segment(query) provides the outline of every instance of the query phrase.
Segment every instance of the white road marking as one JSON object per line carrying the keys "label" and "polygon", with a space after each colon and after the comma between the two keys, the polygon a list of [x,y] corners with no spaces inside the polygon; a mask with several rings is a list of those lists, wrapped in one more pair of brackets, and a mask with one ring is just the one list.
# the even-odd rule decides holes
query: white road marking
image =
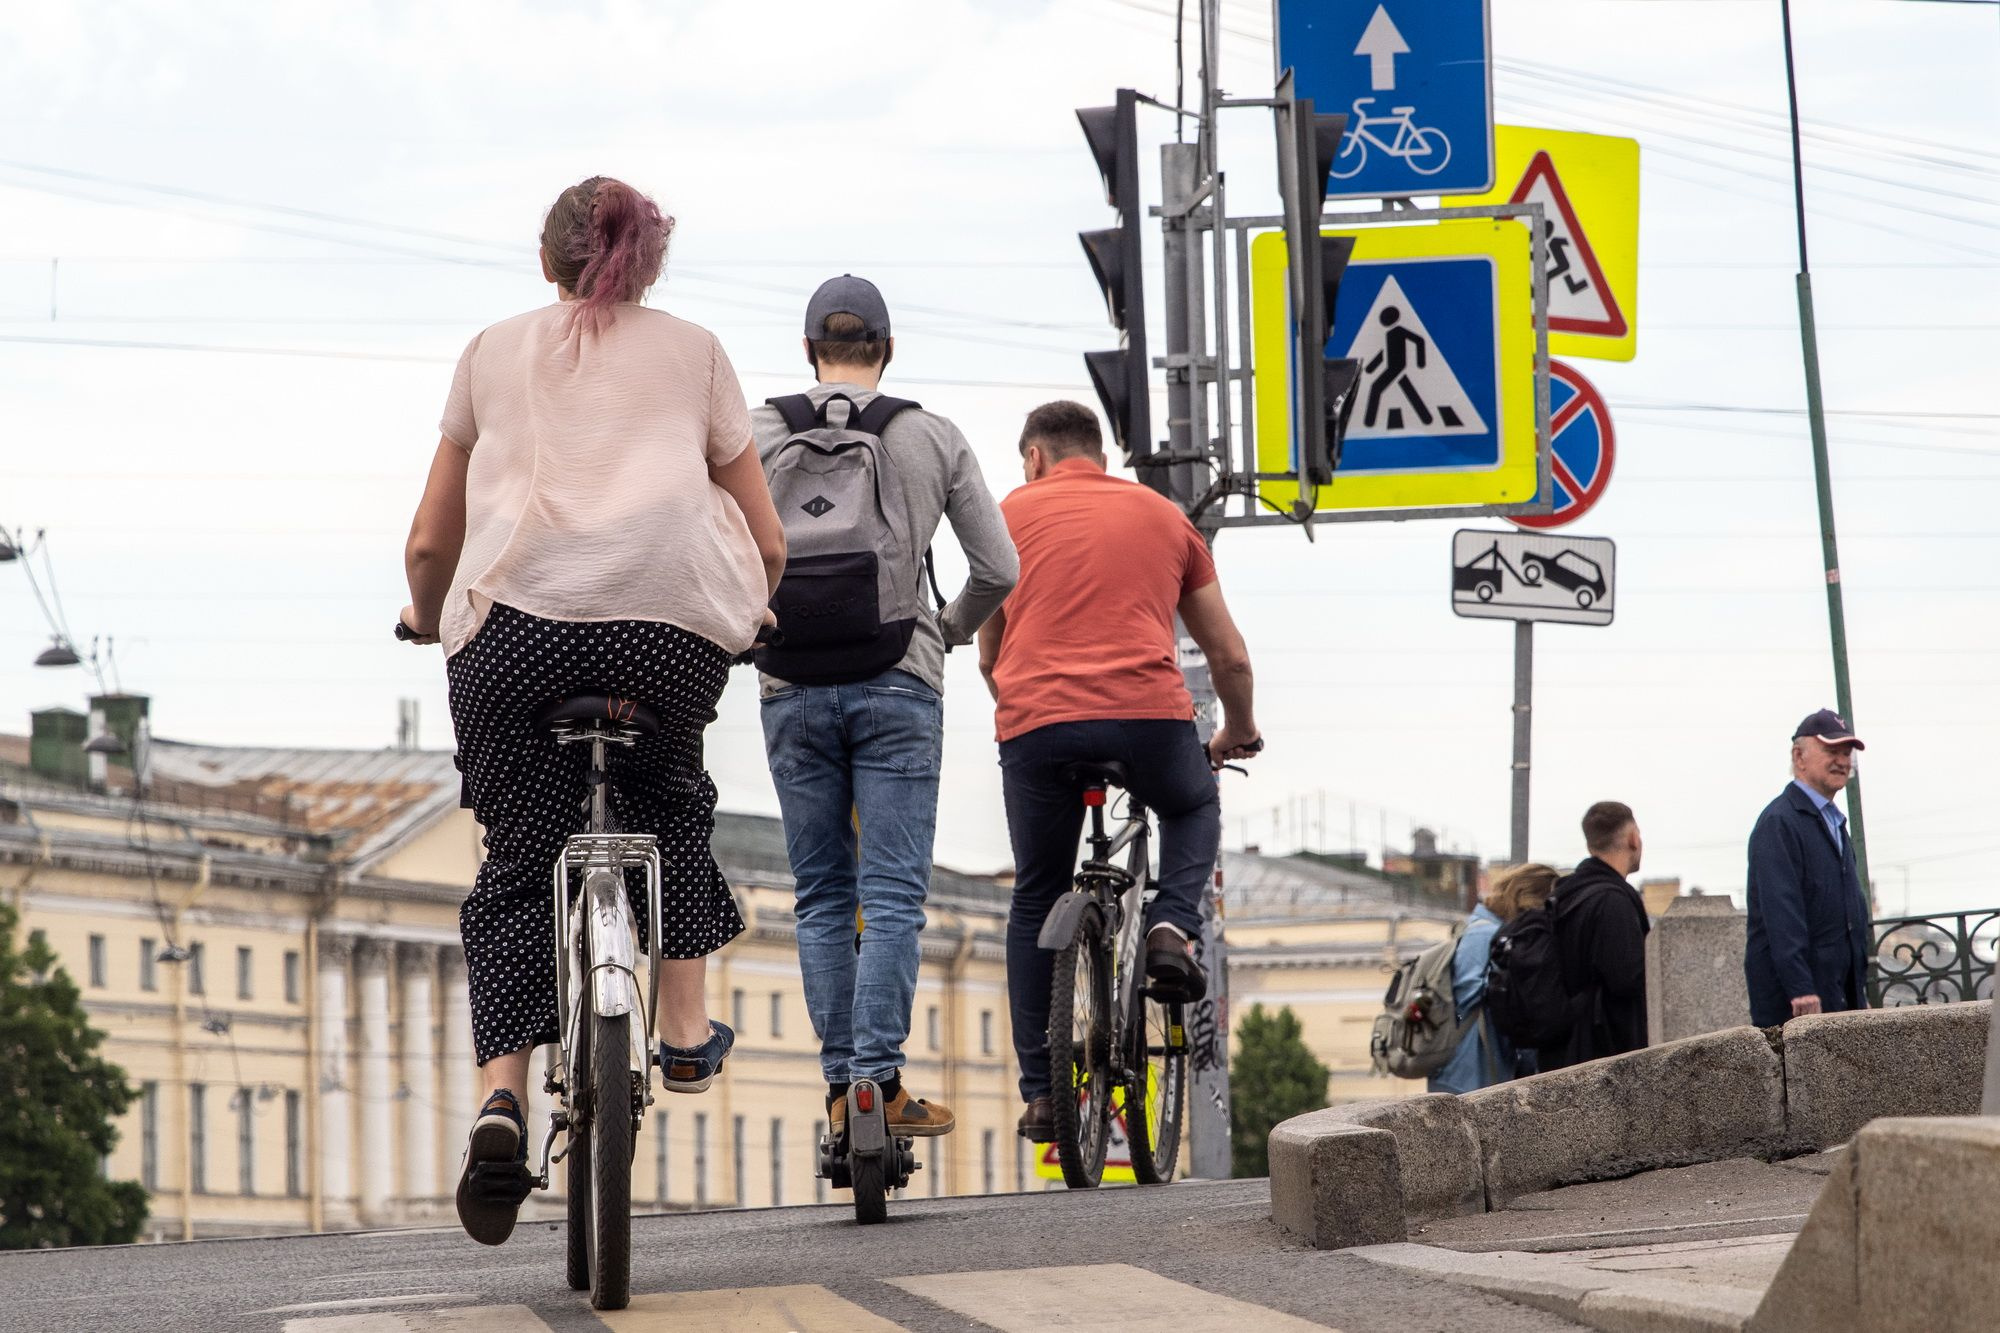
{"label": "white road marking", "polygon": [[1182,1333],[1327,1333],[1328,1326],[1214,1293],[1127,1264],[1100,1265],[962,1273],[888,1279],[891,1284],[1006,1333],[1038,1333],[1052,1328],[1088,1333],[1155,1333],[1163,1327]]}
{"label": "white road marking", "polygon": [[692,1329],[705,1333],[905,1333],[903,1327],[880,1317],[816,1284],[634,1296],[628,1310],[598,1312],[598,1316],[613,1333],[684,1333]]}
{"label": "white road marking", "polygon": [[[461,1306],[455,1308],[326,1316],[286,1320],[283,1333],[550,1333],[549,1327],[526,1306],[519,1305]],[[467,1299],[455,1294],[452,1299]]]}

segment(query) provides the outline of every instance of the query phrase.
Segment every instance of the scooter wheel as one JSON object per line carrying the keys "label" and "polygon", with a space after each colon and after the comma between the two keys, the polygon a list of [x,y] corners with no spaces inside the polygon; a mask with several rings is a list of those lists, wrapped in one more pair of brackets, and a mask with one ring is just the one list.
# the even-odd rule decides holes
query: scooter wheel
{"label": "scooter wheel", "polygon": [[886,1180],[883,1162],[879,1156],[851,1156],[849,1164],[857,1223],[870,1224],[884,1222],[887,1218]]}

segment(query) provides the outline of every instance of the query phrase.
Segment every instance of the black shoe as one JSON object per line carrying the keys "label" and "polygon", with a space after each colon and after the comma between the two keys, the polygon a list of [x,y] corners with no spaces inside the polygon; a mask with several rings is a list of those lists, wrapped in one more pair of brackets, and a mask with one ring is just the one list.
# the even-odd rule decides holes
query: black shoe
{"label": "black shoe", "polygon": [[1033,1143],[1048,1143],[1055,1141],[1056,1131],[1053,1116],[1053,1106],[1050,1098],[1045,1096],[1033,1099],[1027,1105],[1017,1124],[1017,1134]]}
{"label": "black shoe", "polygon": [[1146,957],[1147,995],[1163,1003],[1192,1003],[1204,998],[1206,991],[1206,977],[1204,971],[1191,955],[1189,943],[1174,929],[1164,924],[1152,928],[1147,937]]}
{"label": "black shoe", "polygon": [[486,1245],[501,1245],[512,1234],[520,1205],[534,1186],[526,1168],[526,1124],[516,1097],[503,1089],[488,1096],[470,1136],[456,1199],[461,1224],[472,1239]]}

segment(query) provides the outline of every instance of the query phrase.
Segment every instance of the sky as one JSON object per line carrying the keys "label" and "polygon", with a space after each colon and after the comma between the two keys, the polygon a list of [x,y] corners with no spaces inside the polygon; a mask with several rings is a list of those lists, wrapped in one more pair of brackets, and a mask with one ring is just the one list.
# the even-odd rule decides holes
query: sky
{"label": "sky", "polygon": [[[797,334],[805,297],[823,277],[854,270],[883,287],[899,333],[886,386],[960,422],[997,493],[1017,483],[1020,418],[1050,397],[1090,398],[1079,354],[1116,343],[1074,233],[1112,223],[1073,113],[1127,86],[1172,98],[1175,24],[1170,0],[679,3],[261,4],[156,0],[48,5],[0,1],[0,523],[45,531],[69,624],[81,641],[111,637],[123,686],[152,694],[158,735],[218,744],[372,747],[393,742],[399,698],[419,699],[425,745],[451,743],[441,660],[386,633],[405,597],[400,558],[456,354],[481,327],[548,300],[533,254],[542,213],[564,185],[598,172],[630,179],[678,218],[667,274],[650,301],[717,331],[754,401],[806,383]],[[1616,623],[1537,631],[1532,854],[1574,862],[1583,807],[1618,798],[1638,811],[1650,874],[1740,894],[1748,826],[1784,782],[1791,728],[1834,699],[1794,297],[1796,254],[1777,5],[1770,0],[1492,0],[1500,121],[1635,136],[1642,146],[1639,357],[1578,364],[1612,404],[1619,464],[1603,501],[1574,531],[1618,541]],[[1808,213],[1871,858],[1884,911],[1995,906],[2000,572],[1999,224],[2000,7],[1891,0],[1817,0],[1796,8]],[[1415,825],[1489,859],[1507,851],[1513,636],[1449,613],[1446,567],[1454,519],[1222,534],[1216,559],[1255,660],[1266,754],[1224,787],[1226,841],[1272,850],[1407,847]],[[976,871],[1008,862],[990,710],[970,651],[949,658],[940,860]],[[0,567],[0,731],[25,731],[30,708],[82,701],[86,675],[29,666],[48,634],[18,565]],[[732,683],[707,748],[725,807],[775,814],[749,672]],[[1220,143],[1233,213],[1276,211],[1269,119],[1231,111]],[[1269,94],[1270,8],[1225,0],[1221,83],[1239,97]],[[938,547],[946,581],[964,568],[948,536]],[[1157,111],[1141,122],[1150,144],[1174,133]]]}

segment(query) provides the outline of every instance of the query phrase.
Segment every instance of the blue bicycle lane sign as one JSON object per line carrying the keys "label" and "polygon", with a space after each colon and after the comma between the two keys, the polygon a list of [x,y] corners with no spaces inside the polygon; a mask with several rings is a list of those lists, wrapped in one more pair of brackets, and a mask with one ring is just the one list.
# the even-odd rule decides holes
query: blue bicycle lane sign
{"label": "blue bicycle lane sign", "polygon": [[1274,0],[1277,70],[1294,69],[1296,96],[1312,99],[1317,114],[1345,113],[1350,120],[1329,177],[1329,199],[1374,198],[1481,192],[1493,188],[1494,164],[1489,0]]}

